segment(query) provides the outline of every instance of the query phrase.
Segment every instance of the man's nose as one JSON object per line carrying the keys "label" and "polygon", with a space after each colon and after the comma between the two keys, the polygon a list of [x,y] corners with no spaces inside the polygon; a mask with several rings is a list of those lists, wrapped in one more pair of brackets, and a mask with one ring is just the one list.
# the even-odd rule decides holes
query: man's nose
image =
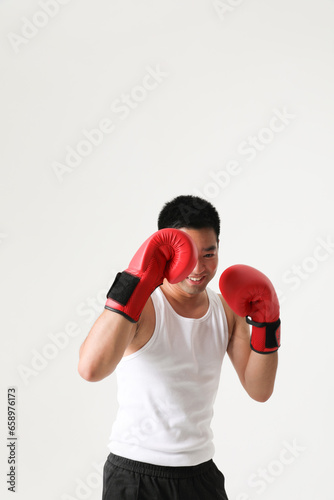
{"label": "man's nose", "polygon": [[202,273],[203,272],[205,268],[201,259],[198,259],[196,263],[196,265],[192,272],[192,274],[198,274],[198,275]]}

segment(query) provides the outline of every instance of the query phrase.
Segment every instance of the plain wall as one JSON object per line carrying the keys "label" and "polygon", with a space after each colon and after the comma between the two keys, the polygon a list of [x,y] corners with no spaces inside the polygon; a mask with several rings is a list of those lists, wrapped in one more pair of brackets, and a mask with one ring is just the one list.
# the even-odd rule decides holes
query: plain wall
{"label": "plain wall", "polygon": [[334,256],[333,199],[334,72],[333,68],[334,4],[333,0],[228,0],[219,2],[192,0],[127,0],[17,1],[0,1],[1,112],[0,249],[1,295],[1,421],[1,499],[14,498],[8,489],[7,388],[17,387],[17,500],[100,500],[102,488],[102,467],[108,453],[107,444],[117,408],[116,375],[94,384],[82,380],[77,371],[79,348],[103,308],[105,297],[117,271],[123,270],[141,243],[156,230],[157,214],[164,203],[179,194],[199,194],[215,204],[222,222],[219,270],[210,287],[218,292],[218,278],[225,268],[238,262],[256,267],[271,278],[281,299],[282,339],[275,392],[267,403],[255,403],[244,391],[226,355],[213,421],[216,451],[214,459],[226,478],[226,487],[230,500],[332,500],[331,461],[333,442],[333,356],[332,313]]}

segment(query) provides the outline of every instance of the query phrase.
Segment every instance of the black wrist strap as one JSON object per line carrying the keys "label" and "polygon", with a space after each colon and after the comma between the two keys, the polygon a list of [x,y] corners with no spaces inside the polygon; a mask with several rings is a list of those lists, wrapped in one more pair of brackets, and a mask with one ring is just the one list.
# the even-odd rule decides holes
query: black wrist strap
{"label": "black wrist strap", "polygon": [[126,305],[131,296],[140,280],[140,278],[124,271],[125,272],[118,273],[108,293],[107,292],[107,297],[115,301],[124,306]]}
{"label": "black wrist strap", "polygon": [[281,323],[280,319],[274,322],[265,322],[261,323],[253,321],[249,316],[246,316],[246,322],[251,325],[260,328],[264,327],[266,328],[266,332],[265,347],[270,349],[272,348],[279,347],[276,335],[276,332],[279,327]]}

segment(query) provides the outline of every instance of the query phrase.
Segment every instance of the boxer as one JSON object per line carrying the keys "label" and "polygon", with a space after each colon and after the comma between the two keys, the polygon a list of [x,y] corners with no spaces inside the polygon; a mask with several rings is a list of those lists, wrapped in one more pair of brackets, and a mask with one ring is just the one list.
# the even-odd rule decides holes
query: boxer
{"label": "boxer", "polygon": [[80,350],[78,371],[85,380],[99,381],[115,372],[117,377],[119,409],[113,425],[108,446],[109,452],[103,471],[103,500],[178,500],[227,500],[224,476],[213,461],[215,451],[211,422],[224,356],[228,354],[243,386],[251,398],[262,403],[272,395],[277,369],[277,351],[280,345],[279,303],[272,283],[261,271],[246,265],[234,265],[224,271],[219,279],[220,295],[208,286],[217,272],[220,228],[220,220],[216,209],[206,200],[193,196],[179,196],[164,205],[158,217],[158,230],[144,241],[125,270],[118,273],[107,294],[105,308],[92,327]]}

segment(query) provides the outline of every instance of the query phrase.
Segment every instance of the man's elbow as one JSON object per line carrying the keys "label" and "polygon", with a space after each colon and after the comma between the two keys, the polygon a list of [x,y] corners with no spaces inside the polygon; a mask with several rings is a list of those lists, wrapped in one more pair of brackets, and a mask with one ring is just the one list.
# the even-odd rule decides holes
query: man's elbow
{"label": "man's elbow", "polygon": [[81,377],[85,380],[89,382],[96,382],[100,381],[113,372],[111,371],[107,372],[103,372],[101,369],[97,369],[93,366],[83,362],[79,361],[78,368],[78,372]]}
{"label": "man's elbow", "polygon": [[250,397],[254,400],[261,403],[264,403],[268,401],[273,393],[273,389],[269,391],[256,393],[249,393]]}
{"label": "man's elbow", "polygon": [[88,366],[84,365],[83,364],[79,362],[78,367],[78,372],[81,377],[85,380],[91,382],[97,381],[96,375],[92,369]]}

